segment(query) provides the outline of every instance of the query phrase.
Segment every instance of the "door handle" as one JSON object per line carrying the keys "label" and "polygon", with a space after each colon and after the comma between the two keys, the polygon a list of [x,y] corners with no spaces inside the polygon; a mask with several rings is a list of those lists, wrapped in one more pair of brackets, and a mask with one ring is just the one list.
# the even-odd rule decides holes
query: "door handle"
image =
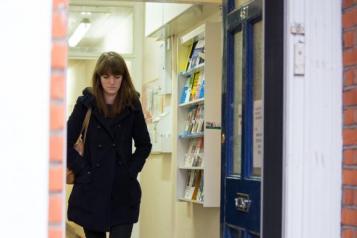
{"label": "door handle", "polygon": [[221,144],[224,144],[225,142],[225,135],[223,132],[221,135]]}

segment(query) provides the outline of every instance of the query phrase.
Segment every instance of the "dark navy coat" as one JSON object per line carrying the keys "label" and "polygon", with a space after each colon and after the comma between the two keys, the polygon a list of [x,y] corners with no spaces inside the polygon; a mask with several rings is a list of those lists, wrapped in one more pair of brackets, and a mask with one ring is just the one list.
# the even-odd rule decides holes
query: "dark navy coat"
{"label": "dark navy coat", "polygon": [[[118,116],[109,120],[99,111],[96,105],[94,96],[85,88],[83,95],[79,97],[67,123],[67,167],[73,170],[76,176],[75,183],[69,199],[68,210],[68,219],[88,229],[98,231],[108,231],[114,225],[136,223],[138,220],[141,196],[141,189],[136,176],[141,170],[151,150],[150,139],[140,102],[138,98],[133,108],[126,107]],[[82,157],[73,149],[73,145],[78,137],[86,113],[89,107],[93,109],[88,128],[83,157]],[[136,152],[132,153],[132,138],[134,140]]]}

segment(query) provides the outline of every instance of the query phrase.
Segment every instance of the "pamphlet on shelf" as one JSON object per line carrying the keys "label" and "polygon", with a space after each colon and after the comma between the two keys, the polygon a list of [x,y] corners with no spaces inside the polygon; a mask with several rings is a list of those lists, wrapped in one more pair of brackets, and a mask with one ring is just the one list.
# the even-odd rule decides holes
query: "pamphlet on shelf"
{"label": "pamphlet on shelf", "polygon": [[185,121],[184,134],[188,135],[192,134],[199,133],[203,132],[204,128],[204,105],[197,105],[190,108],[187,114],[186,120]]}
{"label": "pamphlet on shelf", "polygon": [[200,170],[195,170],[194,186],[194,190],[192,196],[192,200],[197,200],[197,196],[199,189],[201,181],[202,173],[202,171]]}
{"label": "pamphlet on shelf", "polygon": [[202,171],[200,170],[188,170],[187,173],[186,187],[185,189],[184,198],[190,200],[196,200],[198,192],[200,188],[202,173]]}
{"label": "pamphlet on shelf", "polygon": [[188,172],[187,170],[187,175],[186,186],[185,191],[184,198],[187,199],[191,200],[192,198],[193,193],[195,189],[195,170],[189,170]]}
{"label": "pamphlet on shelf", "polygon": [[192,48],[192,53],[190,57],[190,61],[189,64],[188,69],[192,69],[196,67],[198,65],[204,62],[205,57],[204,55],[205,49],[205,44],[204,39],[200,39],[196,44],[194,44],[193,50]]}
{"label": "pamphlet on shelf", "polygon": [[189,57],[187,59],[186,67],[186,71],[190,69],[190,65],[193,54],[194,48],[196,47],[197,41],[195,43],[194,41],[192,45],[191,43],[189,50],[190,50]]}
{"label": "pamphlet on shelf", "polygon": [[198,97],[199,98],[204,98],[205,86],[205,75],[203,71],[200,78],[199,90]]}
{"label": "pamphlet on shelf", "polygon": [[180,100],[180,104],[189,102],[190,101],[190,97],[192,88],[193,81],[193,77],[192,75],[188,77],[187,77],[185,81],[184,87],[182,88]]}
{"label": "pamphlet on shelf", "polygon": [[196,198],[197,198],[196,200],[200,202],[204,202],[204,177],[202,173],[200,182],[199,187]]}
{"label": "pamphlet on shelf", "polygon": [[187,167],[200,167],[202,166],[202,162],[204,147],[203,149],[204,143],[203,144],[204,139],[202,138],[194,138],[196,139],[191,139],[189,142],[188,150],[186,154],[185,155],[184,162],[184,166]]}

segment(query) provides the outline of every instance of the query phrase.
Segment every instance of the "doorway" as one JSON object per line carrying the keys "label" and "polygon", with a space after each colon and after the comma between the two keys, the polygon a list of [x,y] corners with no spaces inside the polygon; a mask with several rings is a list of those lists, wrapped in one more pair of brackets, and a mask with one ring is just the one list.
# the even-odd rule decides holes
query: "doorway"
{"label": "doorway", "polygon": [[[97,58],[102,52],[109,51],[113,51],[120,52],[126,63],[132,77],[135,88],[140,89],[141,85],[142,71],[138,70],[132,70],[133,66],[140,68],[142,67],[142,39],[133,37],[136,35],[143,35],[144,26],[141,22],[144,9],[142,3],[118,1],[80,1],[74,0],[69,3],[68,26],[68,46],[67,81],[67,118],[72,111],[78,96],[82,95],[82,90],[87,87],[91,87],[91,79]],[[74,223],[67,221],[66,226],[67,236],[73,233],[73,237],[80,236],[84,236],[83,229]],[[133,227],[132,237],[139,237],[139,230],[137,225]],[[67,201],[72,188],[71,184],[66,186],[66,195]]]}
{"label": "doorway", "polygon": [[[142,202],[140,224],[140,232],[144,226],[146,228],[142,230],[146,237],[169,237],[173,234],[178,237],[196,237],[212,235],[215,237],[219,237],[219,208],[204,208],[198,204],[189,204],[177,201],[175,189],[176,177],[176,164],[171,154],[153,153],[151,157],[147,162],[141,176],[141,183],[143,190],[143,195],[145,198]],[[95,52],[89,50],[76,57],[70,52],[69,55],[73,61],[80,58],[90,64],[89,66],[79,65],[75,66],[90,74],[90,71],[96,58]],[[157,65],[153,64],[158,57],[160,60],[160,55],[153,55],[144,53],[144,56],[124,54],[129,60],[136,59],[144,61],[146,65],[152,66],[151,69],[156,69]],[[143,84],[159,76],[145,69],[147,68],[133,63],[133,68],[144,68],[142,73],[146,77],[141,77]],[[156,40],[151,40],[148,42],[144,42],[144,47],[150,47],[155,50],[158,44]],[[202,8],[199,7],[192,10],[191,13],[200,15]],[[215,16],[221,18],[219,15],[219,9],[218,5],[213,5],[217,9]],[[156,214],[155,224],[153,224],[152,214]],[[80,91],[84,84],[73,94],[80,94]],[[136,88],[141,89],[143,85],[137,83]],[[88,79],[84,72],[80,78]],[[142,18],[143,14],[137,14]],[[176,47],[172,47],[174,53]],[[136,50],[141,48],[132,47]],[[163,225],[167,229],[162,229]],[[216,181],[219,183],[219,177]],[[138,2],[134,4],[142,4]],[[87,80],[86,85],[89,85]],[[71,111],[70,106],[68,111]],[[169,44],[174,43],[170,41]],[[219,191],[217,196],[219,198]],[[169,96],[164,97],[169,98]]]}
{"label": "doorway", "polygon": [[282,195],[283,107],[283,21],[283,2],[256,0],[249,1],[237,0],[226,0],[224,6],[224,12],[223,16],[225,28],[224,37],[224,86],[222,94],[223,141],[222,145],[221,216],[221,237],[247,238],[266,237],[281,237],[282,231]]}

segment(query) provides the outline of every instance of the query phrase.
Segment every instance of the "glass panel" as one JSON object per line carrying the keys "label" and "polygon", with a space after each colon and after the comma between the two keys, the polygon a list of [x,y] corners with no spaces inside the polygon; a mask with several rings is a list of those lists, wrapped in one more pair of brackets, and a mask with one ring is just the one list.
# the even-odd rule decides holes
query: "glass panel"
{"label": "glass panel", "polygon": [[242,59],[243,43],[242,32],[239,32],[234,35],[235,48],[234,49],[234,102],[232,106],[234,109],[234,117],[233,148],[233,157],[234,155],[233,164],[233,174],[241,174],[241,158],[242,136],[242,78]]}
{"label": "glass panel", "polygon": [[234,238],[243,238],[243,232],[240,230],[235,229],[231,228],[228,230],[230,230],[230,234],[231,236],[229,237]]}
{"label": "glass panel", "polygon": [[[69,43],[69,53],[72,55],[82,55],[91,54],[98,55],[104,51],[115,51],[121,54],[129,54],[133,53],[133,7],[101,7],[79,6],[71,6],[70,10],[68,23]],[[82,24],[80,23],[85,23],[85,30],[82,37],[79,37],[78,43],[73,43],[71,38],[78,30]]]}
{"label": "glass panel", "polygon": [[241,5],[245,5],[253,0],[235,0],[235,8],[239,8]]}
{"label": "glass panel", "polygon": [[263,157],[263,114],[264,116],[263,109],[263,52],[263,21],[259,21],[253,25],[253,88],[254,106],[253,111],[254,115],[253,116],[253,162],[253,176],[261,176],[261,172]]}

